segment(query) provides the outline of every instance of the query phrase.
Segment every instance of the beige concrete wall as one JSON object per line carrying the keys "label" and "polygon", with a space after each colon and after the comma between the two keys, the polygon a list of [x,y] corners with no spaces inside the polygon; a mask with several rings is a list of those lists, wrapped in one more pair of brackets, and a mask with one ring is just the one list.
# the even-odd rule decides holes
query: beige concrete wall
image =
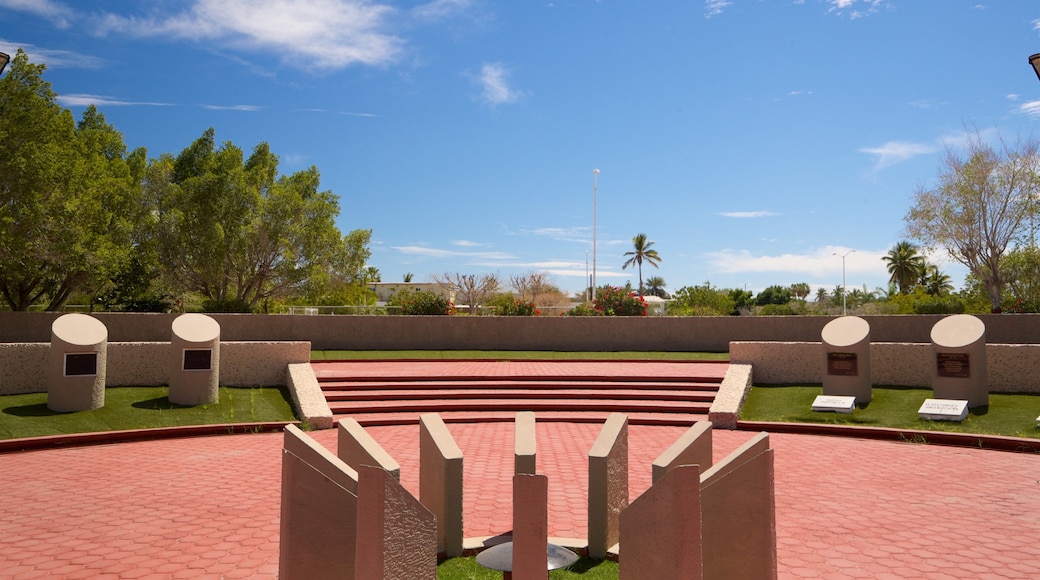
{"label": "beige concrete wall", "polygon": [[353,468],[358,469],[362,466],[375,466],[383,470],[396,480],[400,481],[400,464],[389,455],[354,418],[346,417],[340,420],[337,435],[337,456]]}
{"label": "beige concrete wall", "polygon": [[[701,580],[702,576],[702,541],[700,493],[700,468],[696,465],[683,465],[671,470],[658,480],[620,514],[619,580],[678,579]],[[732,554],[733,558],[741,558],[743,554]]]}
{"label": "beige concrete wall", "polygon": [[694,424],[667,449],[658,456],[652,464],[652,481],[655,483],[662,479],[667,473],[678,467],[686,465],[698,465],[700,470],[706,470],[711,467],[713,462],[712,431],[712,423],[708,421],[702,421]]}
{"label": "beige concrete wall", "polygon": [[279,562],[279,579],[341,578],[354,579],[357,518],[358,474],[311,438],[293,425],[288,425],[284,433],[282,463]]}
{"label": "beige concrete wall", "polygon": [[753,578],[766,580],[777,578],[777,561],[773,450],[769,449],[768,434],[760,433],[710,469],[701,474],[701,514],[703,569],[704,578]]}
{"label": "beige concrete wall", "polygon": [[[820,383],[826,368],[821,342],[787,342],[775,343],[753,342],[735,342],[730,345],[730,362],[753,365],[754,381],[759,384]],[[935,360],[930,343],[878,343],[871,343],[871,381],[873,385],[889,385],[931,387],[931,378]],[[1040,344],[987,344],[986,351],[989,391],[994,392],[1040,393]]]}
{"label": "beige concrete wall", "polygon": [[619,515],[628,505],[629,490],[628,481],[628,417],[621,413],[611,413],[600,432],[588,455],[588,553],[590,557],[602,559],[619,540]]}
{"label": "beige concrete wall", "polygon": [[[771,341],[804,342],[820,341],[821,330],[834,317],[812,316],[678,317],[617,318],[613,317],[457,317],[210,314],[220,323],[223,341],[310,341],[315,349],[371,350],[376,349],[466,349],[611,351],[618,350],[649,351],[726,351],[731,341]],[[92,314],[108,326],[110,342],[168,342],[175,314],[98,313]],[[871,328],[872,341],[928,343],[931,328],[942,316],[864,316]],[[1003,315],[979,315],[985,325],[988,343],[1023,344],[1040,344],[1040,315]],[[50,341],[50,324],[59,313],[0,312],[0,343]]]}
{"label": "beige concrete wall", "polygon": [[[315,429],[329,429],[333,427],[334,417],[318,381],[313,368],[309,362],[295,362],[287,365],[285,374],[286,378],[286,385],[291,395],[298,418],[306,425]],[[346,462],[356,468],[357,464]]]}
{"label": "beige concrete wall", "polygon": [[[289,363],[309,363],[311,350],[308,342],[221,342],[220,384],[227,386],[286,386],[286,368]],[[168,384],[170,342],[140,342],[136,343],[108,342],[106,386],[151,386]],[[0,344],[0,395],[46,392],[50,343],[14,343]]]}
{"label": "beige concrete wall", "polygon": [[511,571],[513,580],[543,580],[547,577],[546,558],[548,546],[548,479],[545,475],[525,474],[514,474],[513,481],[513,523],[512,530],[513,546]]}
{"label": "beige concrete wall", "polygon": [[437,523],[437,551],[449,557],[461,556],[463,548],[463,455],[440,416],[435,413],[420,415],[420,502],[436,515]]}

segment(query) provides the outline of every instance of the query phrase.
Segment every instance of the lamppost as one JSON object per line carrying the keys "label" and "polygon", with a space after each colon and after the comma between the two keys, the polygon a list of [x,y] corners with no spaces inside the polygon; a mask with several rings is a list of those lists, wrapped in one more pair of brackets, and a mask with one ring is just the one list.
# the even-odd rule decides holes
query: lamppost
{"label": "lamppost", "polygon": [[589,253],[587,249],[585,252],[585,273],[584,284],[586,288],[584,292],[585,297],[585,301],[588,302],[592,299],[590,296],[591,292],[589,284],[590,284],[589,269]]}
{"label": "lamppost", "polygon": [[1030,56],[1028,60],[1034,71],[1037,75],[1038,79],[1040,79],[1040,53],[1037,53]]}
{"label": "lamppost", "polygon": [[0,52],[0,72],[1,74],[10,60],[10,56],[8,54]]}
{"label": "lamppost", "polygon": [[594,181],[594,185],[593,189],[594,193],[593,230],[593,256],[592,279],[592,296],[595,297],[597,262],[597,231],[596,220],[597,198],[597,185],[599,169],[593,169]]}
{"label": "lamppost", "polygon": [[854,249],[839,255],[836,251],[833,255],[842,257],[842,281],[843,279],[842,287],[843,309],[843,316],[847,316],[847,298],[846,275],[846,256],[847,256],[855,251]]}

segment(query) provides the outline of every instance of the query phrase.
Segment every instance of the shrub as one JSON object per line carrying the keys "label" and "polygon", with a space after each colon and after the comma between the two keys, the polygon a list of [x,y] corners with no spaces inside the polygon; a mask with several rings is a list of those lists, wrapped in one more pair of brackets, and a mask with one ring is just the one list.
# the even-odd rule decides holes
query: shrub
{"label": "shrub", "polygon": [[501,316],[533,316],[539,313],[536,309],[534,302],[525,302],[508,294],[500,294],[490,301],[488,305],[493,307],[496,315]]}
{"label": "shrub", "polygon": [[202,302],[202,311],[208,313],[252,313],[252,307],[246,301],[237,299],[231,299],[217,300],[207,299]]}
{"label": "shrub", "polygon": [[407,290],[403,290],[394,294],[390,299],[387,305],[400,307],[402,315],[448,315],[455,314],[455,307],[446,297],[427,291],[414,292]]}
{"label": "shrub", "polygon": [[760,307],[757,313],[760,315],[793,315],[796,313],[789,304],[766,304]]}
{"label": "shrub", "polygon": [[584,303],[582,303],[575,306],[562,315],[571,316],[596,316],[601,315],[601,313],[588,305]]}
{"label": "shrub", "polygon": [[635,292],[626,293],[623,288],[610,286],[606,286],[598,289],[594,305],[594,309],[604,316],[647,316],[647,302]]}

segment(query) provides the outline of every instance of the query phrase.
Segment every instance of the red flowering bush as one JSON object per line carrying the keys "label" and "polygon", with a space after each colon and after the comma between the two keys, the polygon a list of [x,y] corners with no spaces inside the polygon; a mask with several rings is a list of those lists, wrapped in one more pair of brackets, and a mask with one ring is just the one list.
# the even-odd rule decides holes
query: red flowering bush
{"label": "red flowering bush", "polygon": [[625,292],[624,288],[609,286],[597,289],[594,307],[598,314],[609,316],[647,316],[647,301],[635,292]]}

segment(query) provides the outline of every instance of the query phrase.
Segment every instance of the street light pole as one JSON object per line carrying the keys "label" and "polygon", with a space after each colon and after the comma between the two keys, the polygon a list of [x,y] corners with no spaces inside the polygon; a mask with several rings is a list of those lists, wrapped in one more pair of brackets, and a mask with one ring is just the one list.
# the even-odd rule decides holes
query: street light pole
{"label": "street light pole", "polygon": [[843,254],[833,253],[833,255],[842,257],[842,281],[843,279],[842,287],[843,309],[843,316],[847,316],[847,297],[846,274],[846,256],[854,252],[856,250],[850,250]]}
{"label": "street light pole", "polygon": [[587,249],[585,252],[585,273],[584,284],[586,287],[584,293],[586,303],[590,301],[590,290],[589,283],[590,285],[589,268],[589,253]]}
{"label": "street light pole", "polygon": [[599,169],[593,169],[594,180],[594,184],[593,231],[593,257],[592,280],[592,296],[595,298],[597,265],[597,226],[596,222],[597,200],[597,186]]}

